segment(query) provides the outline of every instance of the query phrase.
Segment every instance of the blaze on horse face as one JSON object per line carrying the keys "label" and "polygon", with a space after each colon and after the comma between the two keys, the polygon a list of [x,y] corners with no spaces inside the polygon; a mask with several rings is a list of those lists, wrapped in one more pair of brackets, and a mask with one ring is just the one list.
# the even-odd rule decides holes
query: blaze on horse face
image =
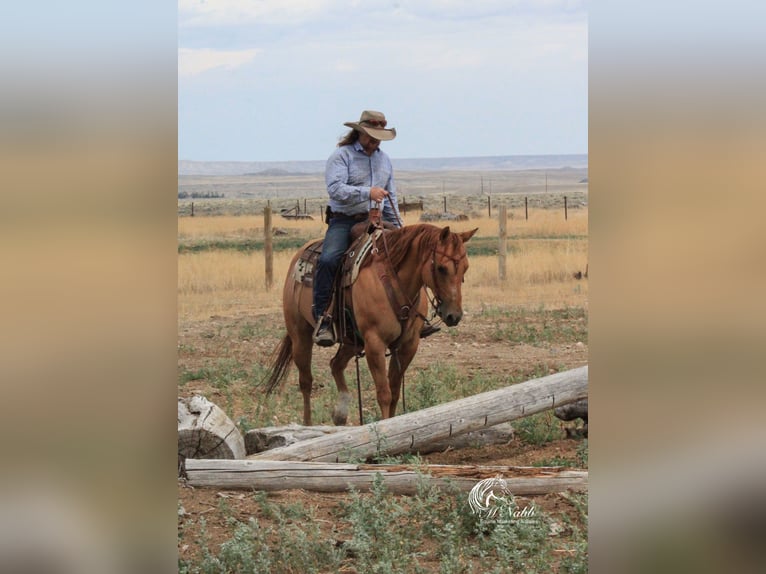
{"label": "blaze on horse face", "polygon": [[462,284],[464,280],[464,275],[468,268],[468,261],[464,243],[470,239],[479,228],[460,233],[452,233],[449,227],[445,227],[441,232],[436,246],[431,257],[430,271],[430,277],[425,277],[424,281],[434,294],[436,313],[448,326],[456,326],[462,318]]}

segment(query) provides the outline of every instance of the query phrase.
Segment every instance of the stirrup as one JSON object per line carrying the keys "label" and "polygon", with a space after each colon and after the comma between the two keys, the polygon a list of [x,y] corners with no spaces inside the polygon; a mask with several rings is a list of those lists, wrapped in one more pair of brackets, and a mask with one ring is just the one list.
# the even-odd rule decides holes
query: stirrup
{"label": "stirrup", "polygon": [[[337,340],[337,335],[335,331],[335,326],[330,315],[323,315],[317,322],[313,335],[313,340],[315,344],[324,347],[330,347],[336,344]],[[322,327],[326,321],[330,323],[323,328]]]}

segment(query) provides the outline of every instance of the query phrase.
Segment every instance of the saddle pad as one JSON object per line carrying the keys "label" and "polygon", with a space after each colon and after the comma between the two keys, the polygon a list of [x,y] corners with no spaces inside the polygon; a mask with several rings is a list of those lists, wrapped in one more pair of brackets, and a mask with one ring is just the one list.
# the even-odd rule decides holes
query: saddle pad
{"label": "saddle pad", "polygon": [[295,282],[308,286],[313,286],[313,271],[315,267],[322,250],[323,240],[318,240],[312,243],[305,249],[296,263],[293,271],[293,275]]}

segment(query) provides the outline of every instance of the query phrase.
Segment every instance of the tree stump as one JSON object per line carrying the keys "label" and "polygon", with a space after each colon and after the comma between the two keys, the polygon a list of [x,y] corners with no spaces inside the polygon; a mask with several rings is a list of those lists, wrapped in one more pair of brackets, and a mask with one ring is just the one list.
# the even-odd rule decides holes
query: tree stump
{"label": "tree stump", "polygon": [[178,398],[178,446],[179,464],[187,458],[198,459],[244,459],[246,455],[244,439],[230,418],[216,405],[201,396],[195,396],[191,398]]}
{"label": "tree stump", "polygon": [[586,398],[554,409],[554,415],[561,420],[566,421],[570,421],[578,419],[582,419],[584,424],[583,428],[579,430],[576,428],[564,427],[568,438],[588,437],[588,399]]}

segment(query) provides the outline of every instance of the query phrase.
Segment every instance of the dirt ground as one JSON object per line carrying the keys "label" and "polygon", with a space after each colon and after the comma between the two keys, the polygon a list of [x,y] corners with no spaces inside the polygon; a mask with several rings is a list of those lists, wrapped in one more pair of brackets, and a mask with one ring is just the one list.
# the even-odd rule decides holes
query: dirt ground
{"label": "dirt ground", "polygon": [[[179,518],[179,524],[183,523],[187,531],[183,539],[179,539],[178,550],[179,557],[188,560],[199,556],[199,549],[193,541],[194,537],[199,534],[197,525],[200,517],[205,517],[207,535],[210,548],[215,548],[232,537],[231,518],[246,523],[253,515],[263,521],[263,513],[251,492],[191,487],[179,481],[178,489],[179,511],[183,513]],[[426,462],[436,464],[509,465],[527,466],[553,459],[564,459],[575,460],[581,441],[574,439],[561,439],[539,446],[527,445],[515,438],[509,444],[460,449],[441,453],[433,453],[422,457]],[[287,490],[269,493],[269,501],[275,504],[300,504],[314,509],[315,521],[321,523],[328,537],[338,536],[335,527],[337,523],[336,513],[341,504],[348,501],[348,495],[341,493],[320,493],[301,490]],[[572,523],[585,528],[580,514],[568,493],[550,493],[550,494],[522,497],[516,495],[515,500],[519,507],[532,503],[559,524]],[[438,564],[433,564],[434,571],[438,571]],[[337,544],[342,540],[331,540]]]}
{"label": "dirt ground", "polygon": [[[420,349],[410,369],[414,372],[434,364],[451,365],[458,373],[470,375],[479,373],[519,381],[586,365],[588,360],[587,314],[554,317],[531,313],[525,319],[527,332],[542,332],[541,322],[554,321],[544,340],[514,341],[497,337],[498,324],[508,319],[489,316],[466,309],[465,321],[456,330],[446,329],[422,341]],[[269,308],[255,315],[245,313],[229,316],[216,316],[200,322],[182,322],[179,326],[179,375],[200,370],[223,357],[238,364],[247,373],[257,363],[264,363],[281,336],[281,311]],[[422,457],[426,462],[440,464],[505,465],[529,466],[550,464],[552,460],[576,461],[582,440],[565,438],[562,430],[560,437],[540,445],[529,444],[517,437],[507,444],[432,453]],[[179,480],[178,493],[180,518],[178,523],[192,524],[200,517],[205,517],[211,546],[219,544],[232,536],[226,521],[232,516],[242,521],[259,514],[258,505],[249,492],[188,487]],[[199,392],[226,409],[235,421],[253,407],[253,401],[241,398],[246,392],[241,383],[233,383],[228,387],[212,383],[209,376],[179,384],[179,396],[190,396]],[[314,507],[317,521],[334,522],[333,514],[346,495],[289,490],[269,494],[269,501],[303,502]],[[529,498],[551,516],[566,514],[577,521],[577,512],[565,494],[549,494]],[[314,394],[320,397],[330,382],[327,364],[335,350],[317,348],[314,362],[317,379]],[[282,424],[301,422],[299,408],[277,412],[272,422]],[[188,534],[179,541],[179,557],[188,558],[198,552]],[[364,393],[365,411],[378,413],[372,389]],[[296,382],[292,380],[279,391],[299,396]],[[357,414],[352,410],[349,424],[357,423]],[[228,516],[220,511],[222,500],[226,504]],[[332,424],[329,420],[315,420],[314,424]],[[562,427],[575,425],[552,419]],[[347,375],[350,379],[354,370],[351,363]]]}

